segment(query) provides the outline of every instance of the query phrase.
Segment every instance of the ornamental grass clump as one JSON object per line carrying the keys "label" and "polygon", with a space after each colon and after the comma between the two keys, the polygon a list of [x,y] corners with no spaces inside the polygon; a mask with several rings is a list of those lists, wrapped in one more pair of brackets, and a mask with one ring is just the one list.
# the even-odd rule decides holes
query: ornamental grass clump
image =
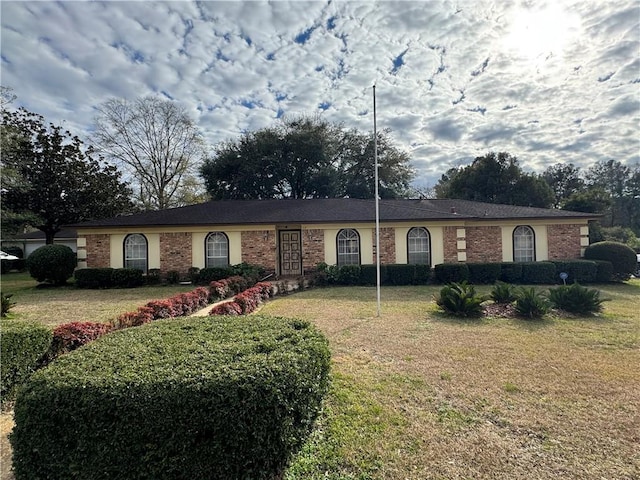
{"label": "ornamental grass clump", "polygon": [[128,478],[141,480],[165,478],[206,479],[280,479],[290,459],[301,448],[311,431],[329,385],[330,356],[327,339],[309,322],[256,315],[249,317],[184,318],[158,321],[135,328],[114,332],[66,355],[35,373],[19,392],[15,403],[15,426],[10,438],[13,449],[13,466],[16,479]]}
{"label": "ornamental grass clump", "polygon": [[604,299],[600,298],[600,291],[593,289],[589,289],[576,283],[569,285],[565,285],[550,289],[549,294],[549,299],[553,307],[571,313],[586,315],[596,313],[602,311]]}
{"label": "ornamental grass clump", "polygon": [[483,312],[482,303],[489,299],[485,296],[477,294],[474,287],[465,282],[459,283],[451,283],[441,289],[439,296],[435,300],[438,306],[445,312],[451,315],[463,317],[480,317]]}

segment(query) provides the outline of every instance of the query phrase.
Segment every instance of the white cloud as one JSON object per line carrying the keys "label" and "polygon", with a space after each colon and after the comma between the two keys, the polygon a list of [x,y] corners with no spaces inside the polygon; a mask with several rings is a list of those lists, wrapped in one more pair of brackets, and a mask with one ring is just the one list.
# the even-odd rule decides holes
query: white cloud
{"label": "white cloud", "polygon": [[[391,127],[397,144],[412,154],[419,182],[433,184],[448,168],[468,162],[491,149],[511,152],[537,172],[558,161],[584,166],[611,157],[630,164],[639,158],[640,80],[640,6],[637,1],[559,0],[540,2],[511,2],[432,0],[428,2],[36,2],[2,2],[2,84],[14,88],[20,104],[55,123],[64,123],[81,135],[90,130],[95,107],[110,97],[134,97],[163,92],[187,106],[212,144],[274,123],[277,116],[321,112],[325,118],[367,131],[373,128],[371,86],[377,84],[378,128]],[[544,49],[532,50],[523,39],[537,35],[536,47],[553,38]]]}

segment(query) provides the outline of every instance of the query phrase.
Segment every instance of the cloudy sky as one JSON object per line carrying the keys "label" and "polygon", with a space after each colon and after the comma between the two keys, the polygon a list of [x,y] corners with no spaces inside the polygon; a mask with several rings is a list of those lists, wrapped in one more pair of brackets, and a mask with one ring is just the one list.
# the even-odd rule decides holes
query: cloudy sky
{"label": "cloudy sky", "polygon": [[524,168],[539,172],[561,161],[583,167],[612,158],[632,166],[640,161],[640,0],[444,0],[380,2],[325,1],[321,2],[156,2],[144,1],[93,2],[1,1],[1,85],[12,88],[19,99],[12,104],[44,115],[48,121],[65,125],[81,137],[88,138],[97,105],[112,97],[133,98],[154,93],[184,104],[211,144],[238,137],[241,133],[272,125],[283,115],[320,114],[328,120],[364,130],[373,130],[372,85],[376,85],[378,128],[390,128],[398,146],[410,152],[417,172],[416,186],[432,186],[448,168],[466,164],[490,151],[506,151],[517,156]]}

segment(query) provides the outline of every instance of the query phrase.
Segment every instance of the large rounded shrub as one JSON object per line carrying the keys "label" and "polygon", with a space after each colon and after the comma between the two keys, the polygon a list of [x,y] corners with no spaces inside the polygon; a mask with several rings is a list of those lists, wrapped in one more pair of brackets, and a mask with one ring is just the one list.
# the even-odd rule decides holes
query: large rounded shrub
{"label": "large rounded shrub", "polygon": [[43,246],[35,250],[27,259],[27,267],[31,276],[39,282],[47,282],[56,285],[64,284],[72,276],[77,263],[76,255],[68,246],[52,244]]}
{"label": "large rounded shrub", "polygon": [[606,241],[595,243],[586,247],[584,255],[585,259],[594,260],[601,260],[611,262],[613,269],[613,278],[616,280],[627,280],[637,269],[637,258],[633,249],[626,245],[618,242]]}
{"label": "large rounded shrub", "polygon": [[278,479],[292,455],[300,448],[311,430],[327,389],[330,358],[327,339],[306,321],[253,316],[246,317],[185,318],[159,321],[109,334],[88,345],[61,357],[44,369],[37,372],[19,393],[15,407],[15,427],[10,439],[14,450],[13,463],[17,480],[44,478],[139,479]]}

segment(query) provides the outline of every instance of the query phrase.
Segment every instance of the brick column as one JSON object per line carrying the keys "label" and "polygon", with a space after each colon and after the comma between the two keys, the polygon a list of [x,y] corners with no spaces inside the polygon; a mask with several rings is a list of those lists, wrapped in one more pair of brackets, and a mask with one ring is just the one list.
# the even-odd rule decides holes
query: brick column
{"label": "brick column", "polygon": [[175,270],[183,274],[187,274],[189,268],[193,266],[192,257],[192,233],[178,232],[176,233],[160,233],[160,265],[163,272]]}
{"label": "brick column", "polygon": [[110,234],[88,234],[83,237],[86,239],[86,263],[88,268],[103,268],[110,267]]}
{"label": "brick column", "polygon": [[303,265],[303,271],[314,269],[318,263],[326,261],[325,260],[324,230],[320,229],[310,229],[302,231],[302,243]]}

